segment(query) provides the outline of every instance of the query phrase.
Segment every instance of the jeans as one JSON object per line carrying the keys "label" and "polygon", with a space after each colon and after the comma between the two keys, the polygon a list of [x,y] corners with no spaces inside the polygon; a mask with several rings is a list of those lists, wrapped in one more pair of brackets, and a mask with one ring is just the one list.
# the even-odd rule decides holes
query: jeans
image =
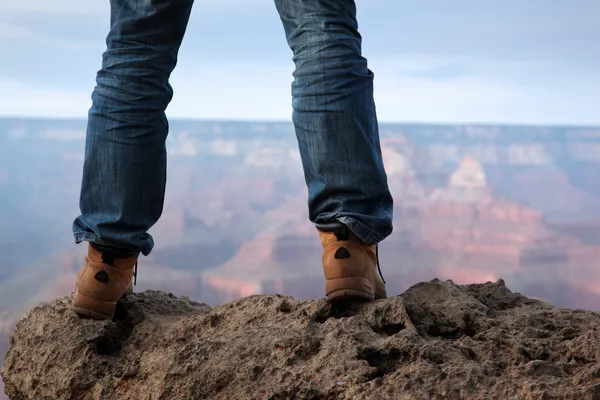
{"label": "jeans", "polygon": [[[154,245],[153,237],[147,233],[162,215],[166,181],[166,139],[169,128],[165,111],[174,94],[169,82],[188,23],[193,0],[111,0],[111,25],[101,69],[98,73],[88,118],[79,215],[73,223],[74,242],[88,241],[99,246],[140,252],[148,256]],[[393,200],[389,190],[381,153],[376,112],[373,95],[373,73],[367,68],[367,60],[361,56],[361,36],[357,30],[356,7],[353,0],[274,0],[296,65],[292,90],[293,120],[308,191],[309,219],[319,228],[324,230],[341,223],[367,244],[377,244],[392,232]]]}

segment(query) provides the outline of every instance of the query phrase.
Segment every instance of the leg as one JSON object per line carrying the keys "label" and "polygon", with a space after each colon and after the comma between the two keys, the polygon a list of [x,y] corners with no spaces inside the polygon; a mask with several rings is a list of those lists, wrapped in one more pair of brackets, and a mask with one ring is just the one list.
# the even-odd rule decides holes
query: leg
{"label": "leg", "polygon": [[118,300],[131,291],[139,254],[149,255],[153,246],[153,240],[147,232],[158,220],[162,212],[166,180],[166,151],[165,144],[168,128],[165,110],[173,95],[168,80],[176,64],[178,52],[187,26],[193,0],[152,1],[148,0],[111,0],[111,28],[107,38],[107,49],[103,56],[102,68],[97,75],[97,85],[92,95],[93,104],[89,113],[80,201],[81,215],[72,223],[75,242],[89,241],[85,266],[78,273],[71,309],[77,313],[99,319],[112,318]]}
{"label": "leg", "polygon": [[80,201],[81,215],[74,220],[73,231],[76,242],[88,241],[95,245],[149,254],[153,246],[153,239],[146,231],[158,221],[162,212],[166,179],[166,155],[165,142],[169,126],[164,112],[174,94],[168,80],[176,64],[178,52],[186,29],[193,0],[175,0],[160,2],[144,0],[111,0],[111,28],[107,38],[107,49],[103,56],[102,68],[97,75],[97,85],[92,95],[93,104],[89,113]]}
{"label": "leg", "polygon": [[309,214],[311,221],[321,228],[327,230],[329,225],[343,223],[366,244],[376,244],[388,236],[392,231],[393,200],[388,188],[387,179],[382,160],[373,90],[373,75],[361,53],[361,37],[357,30],[356,11],[354,0],[275,0],[296,67],[292,89],[294,123],[309,193]]}
{"label": "leg", "polygon": [[323,249],[323,265],[326,297],[330,300],[369,300],[386,297],[385,283],[379,269],[377,245],[392,232],[393,199],[389,191],[381,153],[376,113],[373,94],[373,75],[361,53],[361,37],[357,30],[355,0],[275,0],[295,63],[294,81],[292,86],[293,118],[309,194],[308,202],[310,219],[318,228]]}

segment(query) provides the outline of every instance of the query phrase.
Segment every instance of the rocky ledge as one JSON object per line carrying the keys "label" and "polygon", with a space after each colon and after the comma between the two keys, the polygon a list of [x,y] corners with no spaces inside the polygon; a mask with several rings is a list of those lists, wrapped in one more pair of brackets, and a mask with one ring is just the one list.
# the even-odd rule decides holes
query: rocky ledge
{"label": "rocky ledge", "polygon": [[120,306],[115,320],[102,322],[78,318],[68,311],[69,296],[39,305],[23,316],[16,326],[2,370],[6,393],[12,400],[41,399],[187,399],[240,400],[319,399],[503,399],[600,399],[600,314],[591,311],[563,309],[511,292],[502,280],[493,283],[462,285],[435,280],[415,285],[399,296],[366,304],[353,304],[333,308],[322,300],[300,301],[278,295],[256,295],[214,308],[161,292],[149,291],[129,296]]}

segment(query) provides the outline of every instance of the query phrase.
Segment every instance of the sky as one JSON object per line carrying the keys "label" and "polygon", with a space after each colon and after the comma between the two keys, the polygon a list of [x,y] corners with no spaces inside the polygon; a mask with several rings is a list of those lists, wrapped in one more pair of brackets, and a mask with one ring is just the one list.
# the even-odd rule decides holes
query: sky
{"label": "sky", "polygon": [[[411,0],[363,0],[357,2],[359,30],[363,38],[363,53],[375,75],[375,96],[380,122],[481,123],[600,125],[600,0]],[[282,27],[272,0],[197,0],[171,81],[175,94],[166,114],[172,118],[272,120],[289,120],[291,116],[292,55],[286,43]],[[0,0],[0,116],[85,117],[91,104],[90,96],[100,64],[109,22],[109,0]]]}

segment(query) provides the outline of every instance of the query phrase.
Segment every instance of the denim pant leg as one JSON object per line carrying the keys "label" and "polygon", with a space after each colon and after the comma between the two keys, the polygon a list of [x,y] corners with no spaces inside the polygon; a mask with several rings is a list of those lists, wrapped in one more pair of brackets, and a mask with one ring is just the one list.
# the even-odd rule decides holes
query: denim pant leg
{"label": "denim pant leg", "polygon": [[76,244],[84,241],[130,251],[141,251],[145,256],[150,253],[154,245],[152,237],[146,231],[158,221],[162,213],[166,180],[166,140],[169,125],[164,112],[174,93],[168,81],[177,61],[177,56],[188,22],[193,0],[150,1],[146,0],[111,0],[111,28],[106,40],[107,49],[103,55],[102,67],[97,76],[88,118],[80,202],[81,215],[74,220],[72,228]]}
{"label": "denim pant leg", "polygon": [[381,152],[377,119],[373,93],[373,73],[367,68],[367,60],[361,56],[361,36],[357,30],[356,7],[353,0],[275,0],[295,65],[294,80],[292,88],[293,121],[299,145],[309,197],[308,201],[310,221],[325,229],[329,226],[341,223],[345,225],[367,244],[376,244],[392,233],[393,200],[389,190]]}

